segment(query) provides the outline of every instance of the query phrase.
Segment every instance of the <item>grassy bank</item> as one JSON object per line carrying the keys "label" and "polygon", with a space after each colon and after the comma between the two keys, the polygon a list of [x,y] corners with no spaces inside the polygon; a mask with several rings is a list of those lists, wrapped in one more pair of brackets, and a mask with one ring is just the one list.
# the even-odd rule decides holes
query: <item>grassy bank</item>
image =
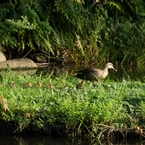
{"label": "grassy bank", "polygon": [[27,130],[32,131],[44,132],[47,133],[52,134],[53,132],[57,132],[61,134],[65,134],[69,136],[80,136],[95,137],[99,138],[105,136],[112,136],[115,131],[119,130],[121,134],[126,130],[132,129],[136,131],[144,137],[143,131],[145,123],[145,83],[142,83],[139,81],[122,80],[121,82],[115,82],[111,80],[107,80],[102,82],[96,82],[92,84],[88,82],[80,89],[76,89],[76,84],[81,81],[68,75],[58,76],[55,77],[51,75],[44,76],[38,75],[31,76],[25,75],[12,75],[12,73],[5,72],[1,74],[0,93],[0,125],[0,130],[5,128],[9,128],[13,132],[22,132]]}

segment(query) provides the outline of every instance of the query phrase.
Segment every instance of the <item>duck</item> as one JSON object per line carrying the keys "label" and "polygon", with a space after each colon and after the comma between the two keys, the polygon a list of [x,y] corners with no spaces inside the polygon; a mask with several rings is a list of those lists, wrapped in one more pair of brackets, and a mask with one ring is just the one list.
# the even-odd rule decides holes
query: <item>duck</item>
{"label": "duck", "polygon": [[112,70],[117,71],[114,67],[112,63],[108,62],[105,66],[105,68],[103,70],[98,68],[88,68],[78,71],[77,72],[74,76],[75,77],[83,80],[94,81],[98,80],[99,79],[105,79],[108,75],[108,69],[114,69]]}

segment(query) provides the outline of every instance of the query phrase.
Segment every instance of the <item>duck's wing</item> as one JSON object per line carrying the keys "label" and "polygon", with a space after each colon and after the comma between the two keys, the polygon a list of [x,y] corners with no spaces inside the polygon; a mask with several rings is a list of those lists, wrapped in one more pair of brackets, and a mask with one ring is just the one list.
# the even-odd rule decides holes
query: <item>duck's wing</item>
{"label": "duck's wing", "polygon": [[76,73],[75,77],[86,80],[93,81],[97,79],[97,77],[95,75],[95,69],[93,68],[89,68],[81,70]]}
{"label": "duck's wing", "polygon": [[85,79],[84,78],[88,73],[90,73],[90,70],[88,69],[85,69],[77,71],[75,75],[73,76],[81,79]]}

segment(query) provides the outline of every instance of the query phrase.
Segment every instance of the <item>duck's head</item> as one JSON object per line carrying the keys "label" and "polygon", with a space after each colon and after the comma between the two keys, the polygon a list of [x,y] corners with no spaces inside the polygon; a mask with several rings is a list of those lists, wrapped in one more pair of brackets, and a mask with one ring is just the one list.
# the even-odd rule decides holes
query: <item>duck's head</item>
{"label": "duck's head", "polygon": [[112,63],[108,62],[105,67],[105,68],[109,69],[113,69],[113,70],[117,71],[114,67]]}

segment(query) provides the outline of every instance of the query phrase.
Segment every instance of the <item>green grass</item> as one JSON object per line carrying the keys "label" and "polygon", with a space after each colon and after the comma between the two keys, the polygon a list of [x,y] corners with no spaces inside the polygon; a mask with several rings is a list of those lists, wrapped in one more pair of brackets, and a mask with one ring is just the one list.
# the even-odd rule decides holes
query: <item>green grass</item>
{"label": "green grass", "polygon": [[14,124],[13,132],[21,132],[26,129],[30,130],[35,128],[36,131],[43,130],[48,130],[54,127],[66,134],[70,134],[73,136],[77,136],[88,135],[94,137],[99,137],[107,130],[111,129],[113,130],[131,128],[138,128],[143,129],[145,125],[145,83],[142,83],[139,81],[122,80],[121,82],[115,82],[111,80],[107,80],[105,81],[92,83],[88,82],[80,89],[76,89],[76,84],[82,81],[67,75],[69,74],[54,77],[53,75],[41,76],[43,75],[35,75],[31,76],[27,75],[15,75],[15,76],[8,72],[1,73],[0,94],[0,122],[10,123]]}

